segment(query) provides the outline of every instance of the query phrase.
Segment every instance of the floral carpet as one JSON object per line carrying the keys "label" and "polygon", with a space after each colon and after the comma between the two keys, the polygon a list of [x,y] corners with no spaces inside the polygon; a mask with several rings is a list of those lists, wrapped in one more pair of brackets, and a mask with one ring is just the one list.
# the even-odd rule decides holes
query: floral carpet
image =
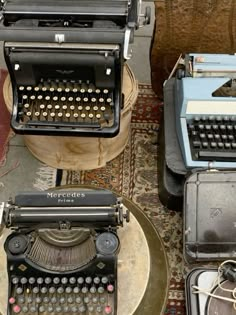
{"label": "floral carpet", "polygon": [[[184,292],[182,242],[182,222],[181,213],[168,210],[160,203],[158,196],[158,174],[157,170],[158,148],[157,133],[158,135],[160,117],[162,109],[162,105],[153,92],[150,85],[145,85],[141,84],[139,87],[139,97],[134,107],[132,115],[131,130],[128,142],[123,152],[104,167],[90,171],[63,171],[44,166],[39,170],[37,181],[34,187],[44,189],[49,188],[55,185],[76,185],[80,184],[93,185],[113,190],[132,200],[135,203],[144,211],[154,224],[163,241],[166,251],[169,263],[170,273],[170,285],[168,293],[168,299],[164,315],[185,315]],[[160,315],[158,314],[149,314],[152,315]]]}

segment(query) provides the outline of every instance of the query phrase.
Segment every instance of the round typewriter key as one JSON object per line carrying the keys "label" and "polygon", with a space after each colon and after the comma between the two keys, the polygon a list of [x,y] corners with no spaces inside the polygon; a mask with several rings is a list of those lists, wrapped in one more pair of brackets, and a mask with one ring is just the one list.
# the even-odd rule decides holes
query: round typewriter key
{"label": "round typewriter key", "polygon": [[17,277],[13,277],[12,280],[12,284],[16,285],[17,284],[19,283],[19,278]]}
{"label": "round typewriter key", "polygon": [[106,302],[106,298],[102,297],[100,299],[100,303],[104,304]]}
{"label": "round typewriter key", "polygon": [[45,109],[45,105],[43,104],[41,104],[39,105],[40,109]]}
{"label": "round typewriter key", "polygon": [[88,292],[88,288],[87,287],[83,287],[81,290],[82,293],[86,294]]}
{"label": "round typewriter key", "polygon": [[73,116],[74,118],[78,118],[79,114],[78,116],[78,113],[74,113]]}
{"label": "round typewriter key", "polygon": [[83,99],[84,102],[88,102],[89,99],[86,97],[84,98]]}
{"label": "round typewriter key", "polygon": [[57,116],[61,118],[62,116],[63,118],[63,113],[59,112]]}
{"label": "round typewriter key", "polygon": [[84,113],[82,113],[81,116],[81,118],[86,118],[86,114]]}
{"label": "round typewriter key", "polygon": [[38,92],[40,89],[37,85],[35,88],[34,86],[34,91]]}
{"label": "round typewriter key", "polygon": [[64,293],[64,288],[62,287],[58,287],[57,289],[57,293],[61,294]]}
{"label": "round typewriter key", "polygon": [[47,115],[47,112],[43,112],[42,116],[43,114],[43,117],[47,117],[48,113]]}
{"label": "round typewriter key", "polygon": [[76,97],[76,101],[79,102],[81,101],[81,98],[80,97]]}
{"label": "round typewriter key", "polygon": [[91,113],[88,115],[90,119],[91,119],[95,116]]}
{"label": "round typewriter key", "polygon": [[27,91],[31,91],[32,89],[32,87],[31,86],[27,86],[26,90],[27,88]]}
{"label": "round typewriter key", "polygon": [[94,294],[95,292],[96,294],[96,287],[94,286],[93,285],[90,289],[90,293]]}
{"label": "round typewriter key", "polygon": [[107,98],[106,101],[107,103],[111,103],[112,101],[112,99],[111,98]]}
{"label": "round typewriter key", "polygon": [[36,96],[35,95],[31,95],[30,98],[31,100],[35,100],[36,98]]}
{"label": "round typewriter key", "polygon": [[99,288],[98,286],[97,292],[101,294],[104,293],[105,290],[104,287],[100,286]]}
{"label": "round typewriter key", "polygon": [[75,106],[73,105],[71,105],[70,108],[70,110],[75,110]]}
{"label": "round typewriter key", "polygon": [[41,291],[42,294],[46,294],[48,290],[47,287],[42,287],[40,291]]}
{"label": "round typewriter key", "polygon": [[52,306],[48,306],[47,310],[49,313],[53,313],[54,312],[54,308]]}
{"label": "round typewriter key", "polygon": [[56,297],[52,297],[51,299],[51,303],[54,304],[58,303],[57,302],[57,298]]}
{"label": "round typewriter key", "polygon": [[33,297],[32,296],[28,296],[27,299],[27,303],[29,304],[33,303]]}
{"label": "round typewriter key", "polygon": [[101,111],[105,111],[106,109],[105,105],[104,107],[103,105],[101,108]]}
{"label": "round typewriter key", "polygon": [[66,97],[61,97],[61,101],[63,102],[66,101]]}
{"label": "round typewriter key", "polygon": [[68,118],[70,118],[71,114],[70,116],[70,113],[66,113],[65,116]]}
{"label": "round typewriter key", "polygon": [[64,306],[63,309],[64,313],[66,313],[70,312],[70,307],[68,306]]}
{"label": "round typewriter key", "polygon": [[41,116],[40,115],[40,112],[36,112],[33,114],[37,117]]}
{"label": "round typewriter key", "polygon": [[27,99],[29,97],[27,95],[23,95],[22,97],[23,99]]}
{"label": "round typewriter key", "polygon": [[40,278],[37,278],[37,284],[43,284],[44,281],[42,277],[38,277]]}
{"label": "round typewriter key", "polygon": [[32,114],[30,111],[26,113],[26,114],[29,118]]}
{"label": "round typewriter key", "polygon": [[91,284],[92,282],[92,278],[90,277],[86,277],[85,281],[87,284]]}
{"label": "round typewriter key", "polygon": [[37,98],[38,100],[42,100],[43,98],[43,96],[42,95],[38,95]]}
{"label": "round typewriter key", "polygon": [[50,301],[49,297],[47,296],[46,295],[43,299],[43,303],[48,304]]}
{"label": "round typewriter key", "polygon": [[83,284],[84,282],[84,278],[83,277],[79,277],[77,280],[78,284]]}
{"label": "round typewriter key", "polygon": [[102,103],[104,102],[104,98],[99,98],[99,102]]}
{"label": "round typewriter key", "polygon": [[53,118],[57,115],[53,112],[49,114],[51,115],[50,116]]}
{"label": "round typewriter key", "polygon": [[70,102],[74,101],[73,100],[73,97],[69,97],[68,100]]}
{"label": "round typewriter key", "polygon": [[17,298],[19,299],[17,299],[19,304],[23,304],[25,301],[25,297],[22,295]]}
{"label": "round typewriter key", "polygon": [[30,107],[30,106],[27,102],[25,105],[24,103],[24,108],[26,108],[26,109]]}
{"label": "round typewriter key", "polygon": [[67,299],[67,302],[71,304],[74,302],[73,296],[72,298],[70,295]]}
{"label": "round typewriter key", "polygon": [[29,310],[27,306],[26,305],[22,307],[22,312],[24,313],[28,313]]}
{"label": "round typewriter key", "polygon": [[18,305],[14,305],[13,308],[13,312],[17,314],[21,312],[21,307]]}
{"label": "round typewriter key", "polygon": [[95,92],[97,94],[101,93],[101,90],[100,89],[96,89]]}
{"label": "round typewriter key", "polygon": [[58,101],[58,97],[56,96],[54,96],[53,99],[53,101]]}
{"label": "round typewriter key", "polygon": [[57,88],[57,92],[61,93],[62,92],[62,88],[58,87],[60,88]]}
{"label": "round typewriter key", "polygon": [[26,277],[22,277],[20,281],[21,283],[22,284],[26,284],[28,281]]}
{"label": "round typewriter key", "polygon": [[70,277],[69,280],[70,285],[71,284],[75,284],[76,282],[76,278],[74,277]]}
{"label": "round typewriter key", "polygon": [[101,306],[97,306],[96,311],[96,312],[101,313],[102,311],[102,307]]}
{"label": "round typewriter key", "polygon": [[87,295],[84,299],[84,303],[86,304],[90,303],[90,299]]}
{"label": "round typewriter key", "polygon": [[50,287],[49,289],[49,293],[52,294],[54,294],[56,290],[55,287]]}
{"label": "round typewriter key", "polygon": [[82,304],[79,308],[79,312],[84,313],[86,311],[86,307],[83,305]]}
{"label": "round typewriter key", "polygon": [[15,304],[16,301],[14,297],[10,297],[8,301],[10,305],[11,304]]}
{"label": "round typewriter key", "polygon": [[37,296],[35,300],[36,303],[39,304],[42,302],[42,298],[38,296]]}
{"label": "round typewriter key", "polygon": [[106,277],[102,277],[101,281],[103,284],[107,284],[108,282],[108,278]]}
{"label": "round typewriter key", "polygon": [[65,292],[68,294],[72,293],[72,288],[70,287],[66,287]]}
{"label": "round typewriter key", "polygon": [[46,277],[45,280],[45,284],[50,284],[52,281],[53,280],[49,277]]}
{"label": "round typewriter key", "polygon": [[101,114],[96,114],[96,118],[99,119],[101,118]]}
{"label": "round typewriter key", "polygon": [[96,98],[92,97],[94,98],[91,98],[91,102],[94,103],[96,102]]}
{"label": "round typewriter key", "polygon": [[103,92],[104,94],[108,94],[109,92],[109,90],[108,89],[104,89]]}
{"label": "round typewriter key", "polygon": [[61,297],[59,300],[60,305],[61,304],[64,304],[66,301],[65,297]]}
{"label": "round typewriter key", "polygon": [[81,111],[83,110],[83,106],[78,106],[78,110]]}
{"label": "round typewriter key", "polygon": [[70,92],[70,89],[69,88],[65,88],[65,92],[68,93]]}
{"label": "round typewriter key", "polygon": [[79,287],[74,287],[73,289],[73,293],[78,294],[80,291]]}
{"label": "round typewriter key", "polygon": [[85,109],[87,111],[89,111],[91,109],[90,106],[86,106]]}
{"label": "round typewriter key", "polygon": [[39,293],[39,288],[38,287],[34,287],[32,291],[33,291],[34,295],[35,294]]}
{"label": "round typewriter key", "polygon": [[24,86],[20,86],[19,89],[21,91],[25,90],[24,89]]}
{"label": "round typewriter key", "polygon": [[67,108],[67,105],[63,105],[62,108],[64,110],[68,109]]}
{"label": "round typewriter key", "polygon": [[78,304],[80,304],[82,301],[81,297],[76,297],[75,302]]}
{"label": "round typewriter key", "polygon": [[55,105],[54,109],[55,107],[55,110],[59,110],[60,109],[60,105],[56,104],[58,105]]}
{"label": "round typewriter key", "polygon": [[113,293],[114,291],[114,286],[111,284],[110,283],[107,287],[107,291],[110,293]]}
{"label": "round typewriter key", "polygon": [[88,91],[88,93],[92,93],[95,89],[95,88],[94,84],[89,84]]}
{"label": "round typewriter key", "polygon": [[73,88],[72,91],[73,93],[77,93],[78,91],[78,89],[77,88]]}
{"label": "round typewriter key", "polygon": [[93,281],[95,284],[99,284],[100,282],[100,278],[99,277],[95,277],[93,280]]}
{"label": "round typewriter key", "polygon": [[72,306],[71,309],[72,313],[77,313],[78,312],[78,308],[76,306]]}
{"label": "round typewriter key", "polygon": [[47,109],[51,110],[53,107],[51,104],[48,104],[47,107]]}
{"label": "round typewriter key", "polygon": [[54,92],[55,91],[54,87],[50,87],[49,91],[52,92]]}
{"label": "round typewriter key", "polygon": [[39,308],[39,312],[41,313],[45,312],[45,308],[42,304]]}
{"label": "round typewriter key", "polygon": [[91,304],[89,307],[88,305],[88,310],[89,312],[93,312],[94,310],[94,308]]}
{"label": "round typewriter key", "polygon": [[53,277],[53,283],[55,284],[59,284],[60,282],[60,278],[59,277],[55,277],[54,279]]}
{"label": "round typewriter key", "polygon": [[62,311],[62,310],[61,306],[56,306],[56,311],[57,313],[61,313]]}
{"label": "round typewriter key", "polygon": [[33,313],[35,313],[37,309],[36,308],[35,306],[31,306],[30,308],[30,312]]}
{"label": "round typewriter key", "polygon": [[18,295],[23,293],[23,288],[19,287],[17,287],[16,290],[16,294],[18,294]]}
{"label": "round typewriter key", "polygon": [[46,96],[45,99],[45,100],[49,101],[50,100],[50,96]]}
{"label": "round typewriter key", "polygon": [[96,304],[98,303],[98,298],[97,297],[93,297],[92,300],[93,303]]}
{"label": "round typewriter key", "polygon": [[107,305],[104,310],[105,312],[105,314],[111,314],[112,313],[112,309],[111,306]]}

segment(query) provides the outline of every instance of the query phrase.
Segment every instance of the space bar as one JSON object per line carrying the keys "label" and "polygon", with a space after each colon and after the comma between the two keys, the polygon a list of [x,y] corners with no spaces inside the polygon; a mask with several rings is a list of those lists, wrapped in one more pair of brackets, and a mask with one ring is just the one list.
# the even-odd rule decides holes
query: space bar
{"label": "space bar", "polygon": [[199,151],[198,154],[199,159],[204,160],[225,161],[223,160],[232,161],[236,161],[236,152],[227,152],[221,151],[223,152],[205,151]]}

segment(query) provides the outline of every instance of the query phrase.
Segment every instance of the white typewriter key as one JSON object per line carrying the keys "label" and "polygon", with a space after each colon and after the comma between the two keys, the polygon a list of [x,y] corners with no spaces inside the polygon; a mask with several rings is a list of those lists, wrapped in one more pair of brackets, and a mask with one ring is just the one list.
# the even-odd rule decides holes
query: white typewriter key
{"label": "white typewriter key", "polygon": [[95,111],[99,110],[98,109],[98,106],[94,106],[93,109]]}
{"label": "white typewriter key", "polygon": [[68,278],[66,277],[62,277],[61,282],[63,284],[67,284],[68,282]]}
{"label": "white typewriter key", "polygon": [[80,91],[81,93],[85,93],[87,89],[87,85],[84,83],[82,83]]}
{"label": "white typewriter key", "polygon": [[68,109],[67,108],[67,105],[63,105],[62,108],[64,110]]}
{"label": "white typewriter key", "polygon": [[38,95],[37,98],[39,100],[43,99],[43,96],[42,95]]}
{"label": "white typewriter key", "polygon": [[72,288],[70,287],[66,287],[65,292],[68,294],[72,293]]}
{"label": "white typewriter key", "polygon": [[43,303],[48,304],[50,301],[49,297],[45,296],[43,299]]}
{"label": "white typewriter key", "polygon": [[81,118],[86,118],[86,114],[84,113],[82,113],[81,116]]}
{"label": "white typewriter key", "polygon": [[30,308],[30,312],[33,313],[37,312],[36,311],[36,307],[35,306],[31,306]]}
{"label": "white typewriter key", "polygon": [[96,294],[96,287],[94,286],[93,285],[90,289],[90,293],[94,294],[95,292]]}
{"label": "white typewriter key", "polygon": [[36,280],[34,277],[30,277],[29,280],[29,284],[34,284]]}
{"label": "white typewriter key", "polygon": [[37,282],[38,284],[42,284],[44,281],[42,277],[38,277],[40,278],[37,278]]}
{"label": "white typewriter key", "polygon": [[83,110],[83,106],[79,105],[81,106],[78,106],[78,110],[81,111]]}
{"label": "white typewriter key", "polygon": [[79,116],[79,114],[78,113],[74,113],[73,116],[74,118],[78,118]]}
{"label": "white typewriter key", "polygon": [[61,93],[62,92],[62,88],[60,87],[58,87],[57,90],[57,92]]}
{"label": "white typewriter key", "polygon": [[76,297],[75,301],[78,305],[79,304],[82,302],[82,298],[79,296],[80,297]]}
{"label": "white typewriter key", "polygon": [[88,102],[89,99],[86,97],[84,97],[83,100],[84,102]]}
{"label": "white typewriter key", "polygon": [[70,118],[71,114],[70,116],[70,113],[67,113],[65,114],[66,118]]}
{"label": "white typewriter key", "polygon": [[92,278],[90,277],[86,277],[85,281],[87,284],[91,284],[92,282]]}
{"label": "white typewriter key", "polygon": [[63,102],[66,101],[66,97],[61,97],[61,101]]}
{"label": "white typewriter key", "polygon": [[77,93],[78,91],[78,89],[77,88],[73,88],[72,91],[73,93]]}
{"label": "white typewriter key", "polygon": [[88,288],[87,287],[83,287],[81,290],[81,292],[85,294],[86,293],[88,292]]}
{"label": "white typewriter key", "polygon": [[39,308],[39,312],[41,313],[45,312],[45,308],[42,304]]}
{"label": "white typewriter key", "polygon": [[28,281],[26,277],[22,277],[20,281],[21,283],[22,284],[26,284]]}
{"label": "white typewriter key", "polygon": [[98,298],[97,297],[93,297],[92,300],[93,303],[96,304],[98,303]]}
{"label": "white typewriter key", "polygon": [[91,304],[89,307],[88,305],[88,310],[89,312],[93,312],[94,310],[94,308]]}
{"label": "white typewriter key", "polygon": [[91,113],[88,115],[90,119],[91,119],[95,116]]}
{"label": "white typewriter key", "polygon": [[35,294],[39,293],[39,288],[38,287],[34,287],[32,291],[33,291],[34,295]]}
{"label": "white typewriter key", "polygon": [[42,294],[46,294],[48,291],[47,287],[42,287],[40,291],[41,291]]}
{"label": "white typewriter key", "polygon": [[61,118],[62,116],[63,118],[63,113],[60,112],[56,115]]}
{"label": "white typewriter key", "polygon": [[72,304],[74,301],[73,297],[71,296],[70,295],[67,299],[67,302],[70,304]]}
{"label": "white typewriter key", "polygon": [[108,98],[106,99],[107,103],[111,103],[112,101],[112,99],[110,98]]}
{"label": "white typewriter key", "polygon": [[54,279],[53,277],[53,283],[55,284],[59,284],[60,282],[60,278],[59,277],[55,277]]}
{"label": "white typewriter key", "polygon": [[97,306],[96,311],[96,312],[101,313],[102,311],[102,307],[101,306]]}
{"label": "white typewriter key", "polygon": [[45,105],[44,104],[40,104],[39,108],[40,106],[40,109],[45,109]]}
{"label": "white typewriter key", "polygon": [[101,90],[99,89],[97,89],[95,90],[96,94],[100,94],[101,92]]}
{"label": "white typewriter key", "polygon": [[53,98],[53,101],[57,101],[58,99],[57,95],[56,97],[55,95]]}
{"label": "white typewriter key", "polygon": [[19,283],[19,278],[17,277],[13,277],[12,280],[12,284],[16,284],[15,285]]}
{"label": "white typewriter key", "polygon": [[70,102],[71,102],[75,99],[73,97],[69,97],[68,100]]}
{"label": "white typewriter key", "polygon": [[60,109],[60,105],[55,105],[55,110],[59,110]]}
{"label": "white typewriter key", "polygon": [[37,117],[41,116],[40,115],[40,112],[36,112],[33,114]]}
{"label": "white typewriter key", "polygon": [[71,309],[72,313],[77,313],[78,312],[78,308],[76,306],[72,306]]}
{"label": "white typewriter key", "polygon": [[108,283],[108,279],[105,275],[105,277],[102,277],[101,281],[103,284],[107,284]]}
{"label": "white typewriter key", "polygon": [[31,112],[27,112],[26,114],[29,118],[32,114]]}
{"label": "white typewriter key", "polygon": [[70,312],[70,307],[68,306],[64,306],[63,308],[63,312],[66,313]]}
{"label": "white typewriter key", "polygon": [[104,98],[99,98],[99,102],[102,103],[104,102]]}
{"label": "white typewriter key", "polygon": [[75,108],[75,106],[74,105],[70,105],[70,110],[74,110]]}
{"label": "white typewriter key", "polygon": [[79,277],[77,280],[78,284],[83,284],[84,282],[84,278],[83,277]]}
{"label": "white typewriter key", "polygon": [[22,97],[23,99],[27,99],[29,97],[27,95],[23,95]]}
{"label": "white typewriter key", "polygon": [[78,294],[80,291],[79,287],[74,287],[73,289],[73,293]]}
{"label": "white typewriter key", "polygon": [[70,88],[66,87],[68,88],[65,88],[65,92],[68,93],[70,92]]}
{"label": "white typewriter key", "polygon": [[45,99],[45,100],[49,101],[51,99],[50,96],[46,96]]}
{"label": "white typewriter key", "polygon": [[96,118],[99,119],[101,118],[101,114],[96,114]]}
{"label": "white typewriter key", "polygon": [[53,313],[54,312],[54,308],[52,306],[48,306],[47,310],[49,313]]}
{"label": "white typewriter key", "polygon": [[17,299],[19,304],[23,304],[25,301],[25,299],[23,295],[22,295],[17,298],[19,299]]}
{"label": "white typewriter key", "polygon": [[91,97],[91,102],[94,103],[98,100],[97,99],[93,97],[92,99]]}
{"label": "white typewriter key", "polygon": [[61,304],[64,304],[66,301],[65,297],[61,297],[59,300],[60,305]]}
{"label": "white typewriter key", "polygon": [[106,109],[105,105],[104,107],[103,105],[101,108],[101,111],[105,111]]}
{"label": "white typewriter key", "polygon": [[36,96],[35,95],[31,95],[30,98],[31,100],[35,100],[36,98]]}
{"label": "white typewriter key", "polygon": [[50,87],[49,91],[52,92],[54,92],[55,91],[54,87]]}
{"label": "white typewriter key", "polygon": [[95,87],[94,84],[90,83],[92,84],[89,84],[88,91],[88,93],[93,93],[91,92],[95,91]]}
{"label": "white typewriter key", "polygon": [[79,312],[81,312],[82,313],[86,311],[86,307],[83,305],[82,304],[79,308]]}
{"label": "white typewriter key", "polygon": [[51,115],[50,116],[53,118],[57,115],[53,112],[49,114]]}
{"label": "white typewriter key", "polygon": [[105,297],[101,297],[100,299],[100,303],[104,304],[106,302],[106,298]]}
{"label": "white typewriter key", "polygon": [[33,297],[32,296],[28,296],[27,301],[28,305],[29,304],[33,303]]}
{"label": "white typewriter key", "polygon": [[48,104],[47,106],[47,110],[48,108],[49,110],[53,108],[54,107],[50,104]]}
{"label": "white typewriter key", "polygon": [[76,282],[76,278],[74,277],[70,277],[69,280],[70,285],[71,284],[75,284]]}
{"label": "white typewriter key", "polygon": [[32,89],[32,87],[31,86],[27,86],[26,90],[29,91],[33,90]]}
{"label": "white typewriter key", "polygon": [[79,102],[81,101],[81,98],[80,97],[76,97],[76,101]]}
{"label": "white typewriter key", "polygon": [[99,288],[98,286],[97,292],[101,294],[104,293],[105,290],[104,287],[100,286]]}
{"label": "white typewriter key", "polygon": [[34,91],[38,92],[40,88],[37,86],[35,88],[34,86]]}
{"label": "white typewriter key", "polygon": [[42,298],[38,296],[37,296],[35,300],[36,303],[39,304],[42,302]]}
{"label": "white typewriter key", "polygon": [[103,92],[104,94],[108,94],[109,92],[109,90],[108,89],[104,89]]}
{"label": "white typewriter key", "polygon": [[57,298],[56,297],[52,297],[51,299],[51,303],[54,304],[58,303],[57,302]]}
{"label": "white typewriter key", "polygon": [[57,313],[61,313],[62,311],[62,310],[61,306],[56,306],[56,311]]}
{"label": "white typewriter key", "polygon": [[48,113],[47,115],[47,112],[43,112],[42,116],[43,114],[43,117],[47,117]]}
{"label": "white typewriter key", "polygon": [[85,298],[84,296],[84,302],[85,304],[89,304],[90,303],[90,299],[87,295]]}
{"label": "white typewriter key", "polygon": [[55,287],[50,287],[49,289],[49,293],[52,294],[54,294],[56,290]]}
{"label": "white typewriter key", "polygon": [[24,108],[29,108],[30,106],[27,102],[25,105],[24,103]]}
{"label": "white typewriter key", "polygon": [[89,111],[91,109],[90,106],[86,106],[85,109],[87,111]]}
{"label": "white typewriter key", "polygon": [[23,314],[24,313],[28,313],[29,310],[27,306],[23,306],[22,309]]}
{"label": "white typewriter key", "polygon": [[20,86],[19,89],[21,91],[25,90],[24,89],[24,86]]}
{"label": "white typewriter key", "polygon": [[99,277],[95,277],[93,280],[93,281],[95,284],[99,284],[100,282],[100,278]]}

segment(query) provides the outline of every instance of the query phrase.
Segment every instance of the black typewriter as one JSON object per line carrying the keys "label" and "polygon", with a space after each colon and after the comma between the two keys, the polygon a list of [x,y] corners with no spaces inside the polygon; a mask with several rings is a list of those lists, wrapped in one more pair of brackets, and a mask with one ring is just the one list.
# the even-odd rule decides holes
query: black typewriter
{"label": "black typewriter", "polygon": [[123,213],[122,201],[108,190],[62,191],[57,190],[40,193],[23,193],[16,196],[14,202],[2,203],[1,208],[1,226],[10,227],[13,231],[6,240],[4,245],[7,256],[7,265],[9,281],[8,302],[8,315],[19,314],[79,314],[94,315],[117,314],[117,255],[120,245],[119,239],[116,232],[118,227],[123,225],[123,220],[129,221],[129,212]]}
{"label": "black typewriter", "polygon": [[13,108],[11,124],[16,133],[54,135],[113,137],[119,132],[120,118],[120,112],[122,108],[122,96],[121,87],[124,61],[129,58],[129,43],[133,41],[134,30],[139,27],[140,23],[147,24],[150,20],[150,9],[148,8],[145,14],[141,14],[141,0],[135,0],[42,0],[38,1],[28,0],[1,0],[0,40],[4,41],[4,50],[5,58],[10,75],[13,89]]}

